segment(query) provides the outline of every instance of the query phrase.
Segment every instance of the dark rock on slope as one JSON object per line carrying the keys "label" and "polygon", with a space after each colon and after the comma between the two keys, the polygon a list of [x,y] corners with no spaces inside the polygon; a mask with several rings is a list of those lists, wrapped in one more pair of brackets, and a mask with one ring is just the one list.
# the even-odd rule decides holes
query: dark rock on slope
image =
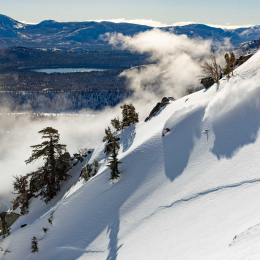
{"label": "dark rock on slope", "polygon": [[174,101],[175,99],[172,97],[165,97],[160,101],[162,102],[158,102],[154,108],[152,110],[149,115],[145,120],[145,122],[146,122],[153,117],[166,106],[168,105],[170,101]]}

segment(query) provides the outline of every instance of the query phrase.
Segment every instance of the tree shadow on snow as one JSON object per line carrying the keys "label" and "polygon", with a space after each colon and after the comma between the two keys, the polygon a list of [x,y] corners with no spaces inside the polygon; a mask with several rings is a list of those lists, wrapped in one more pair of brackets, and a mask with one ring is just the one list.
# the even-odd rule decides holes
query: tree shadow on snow
{"label": "tree shadow on snow", "polygon": [[248,100],[242,104],[237,106],[232,110],[228,112],[223,116],[213,122],[212,126],[215,137],[214,145],[211,151],[220,160],[222,157],[227,158],[232,158],[237,151],[244,146],[255,142],[257,138],[260,125],[260,120],[259,105],[257,101]]}
{"label": "tree shadow on snow", "polygon": [[[120,229],[120,215],[122,206],[127,202],[130,203],[129,200],[144,183],[148,178],[152,178],[157,174],[154,170],[154,164],[152,163],[147,165],[145,171],[140,174],[140,170],[143,166],[143,162],[149,160],[152,162],[156,162],[158,158],[158,152],[154,148],[154,143],[147,141],[144,146],[145,151],[141,153],[137,149],[123,159],[123,163],[119,165],[122,177],[113,184],[109,179],[110,175],[109,168],[85,184],[82,188],[78,190],[56,209],[55,213],[57,219],[61,218],[66,215],[66,219],[71,219],[71,223],[64,228],[64,224],[56,222],[55,227],[56,232],[53,235],[56,242],[55,247],[50,251],[48,256],[45,255],[45,259],[61,259],[66,260],[77,259],[82,256],[94,258],[93,254],[102,254],[102,259],[112,260],[116,260],[120,249],[123,245],[120,241],[119,235]],[[107,245],[101,245],[97,248],[92,248],[92,242],[96,240],[106,229],[107,233],[108,245],[107,243],[108,253],[106,257],[102,252]],[[132,202],[135,206],[151,194],[148,189],[141,197],[138,197],[138,202]],[[59,241],[54,235],[63,233],[63,239]],[[65,255],[62,248],[66,247],[69,246]],[[159,147],[161,143],[161,139],[156,139]],[[69,248],[76,248],[79,250],[69,250]],[[80,211],[83,214],[76,214]],[[149,153],[149,158],[146,157]]]}
{"label": "tree shadow on snow", "polygon": [[[199,139],[201,137],[202,127],[201,125],[204,114],[205,108],[200,108],[202,109],[197,110],[190,114],[172,129],[169,134],[163,137],[163,144],[164,158],[165,172],[166,176],[172,181],[180,175],[181,175],[185,168],[187,167],[191,153],[194,148],[195,139]],[[171,121],[171,118],[168,120]]]}
{"label": "tree shadow on snow", "polygon": [[118,251],[122,246],[122,243],[119,247],[118,242],[119,224],[120,223],[119,219],[119,215],[117,211],[116,214],[114,216],[114,220],[110,223],[108,227],[109,237],[109,246],[108,244],[109,253],[108,258],[107,256],[106,260],[113,260],[117,259]]}
{"label": "tree shadow on snow", "polygon": [[121,140],[120,140],[122,144],[123,148],[123,152],[125,152],[130,148],[134,141],[136,134],[136,129],[135,125],[132,125],[122,131],[121,138]]}

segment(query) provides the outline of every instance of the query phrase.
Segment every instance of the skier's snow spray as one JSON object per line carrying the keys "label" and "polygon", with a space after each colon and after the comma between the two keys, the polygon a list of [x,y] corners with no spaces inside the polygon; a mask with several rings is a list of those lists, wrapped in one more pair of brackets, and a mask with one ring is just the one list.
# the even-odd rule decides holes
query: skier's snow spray
{"label": "skier's snow spray", "polygon": [[260,77],[260,73],[256,73],[255,75],[245,75],[243,78],[242,72],[239,76],[237,71],[235,71],[235,76],[231,78],[226,83],[224,88],[219,90],[219,92],[209,103],[206,108],[205,113],[203,120],[207,119],[212,121],[217,119],[223,116],[236,107],[242,105],[246,102],[249,102],[252,106],[254,105],[258,107],[260,102],[258,95],[260,87],[259,81]]}

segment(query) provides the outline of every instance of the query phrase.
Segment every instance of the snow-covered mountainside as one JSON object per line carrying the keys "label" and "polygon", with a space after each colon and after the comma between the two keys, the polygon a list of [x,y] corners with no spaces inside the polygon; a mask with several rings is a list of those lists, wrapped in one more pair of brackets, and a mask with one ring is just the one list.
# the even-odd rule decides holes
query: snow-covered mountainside
{"label": "snow-covered mountainside", "polygon": [[[119,133],[121,147],[119,151],[121,178],[114,183],[109,179],[110,173],[106,166],[108,158],[104,154],[104,145],[96,148],[93,154],[71,170],[72,177],[68,183],[64,183],[58,196],[47,205],[37,199],[31,201],[29,214],[20,218],[13,224],[10,235],[0,245],[5,250],[11,250],[3,258],[7,260],[16,259],[58,260],[87,259],[109,260],[170,259],[183,260],[260,259],[260,170],[260,140],[259,136],[260,118],[260,51],[235,71],[235,75],[230,80],[222,79],[219,86],[214,85],[206,91],[202,90],[172,102],[158,114],[147,122],[142,122],[128,128]],[[78,180],[82,166],[97,159],[101,165],[97,175],[86,182],[82,179]],[[31,240],[34,235],[38,238],[39,252],[34,256],[31,252]],[[52,227],[48,221],[49,215],[55,209]],[[170,132],[161,137],[164,128],[169,128]],[[43,227],[48,229],[47,233],[42,232]],[[4,256],[0,251],[0,260]],[[23,228],[19,227],[24,224],[28,225]]]}
{"label": "snow-covered mountainside", "polygon": [[241,55],[248,55],[256,53],[259,50],[260,46],[260,39],[255,39],[255,40],[248,42],[243,43],[245,44],[240,44],[242,45],[238,48],[237,48],[236,52]]}

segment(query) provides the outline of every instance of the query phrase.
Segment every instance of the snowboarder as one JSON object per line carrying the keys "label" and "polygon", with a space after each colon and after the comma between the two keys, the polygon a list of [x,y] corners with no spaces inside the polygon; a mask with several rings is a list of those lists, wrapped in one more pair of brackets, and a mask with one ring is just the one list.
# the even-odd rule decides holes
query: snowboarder
{"label": "snowboarder", "polygon": [[165,133],[163,132],[162,136],[163,136],[167,133],[171,131],[170,130],[169,128],[166,128],[164,129]]}

